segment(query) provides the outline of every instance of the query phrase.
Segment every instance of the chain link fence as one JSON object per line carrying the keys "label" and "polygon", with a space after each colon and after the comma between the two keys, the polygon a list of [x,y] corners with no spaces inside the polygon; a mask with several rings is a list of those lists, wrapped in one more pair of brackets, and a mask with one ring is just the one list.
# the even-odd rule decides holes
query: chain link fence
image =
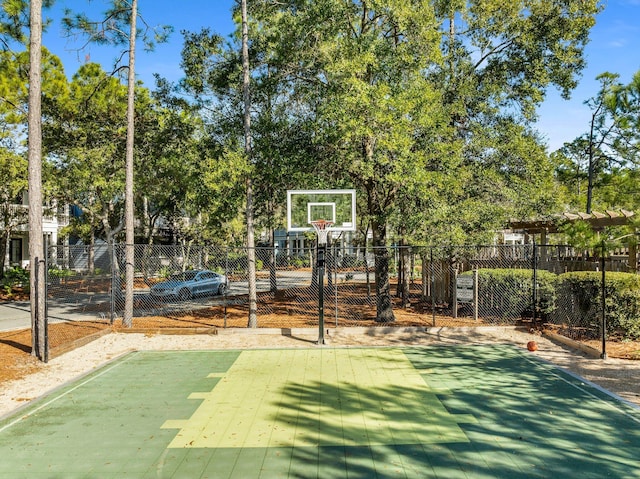
{"label": "chain link fence", "polygon": [[[443,327],[524,324],[531,327],[545,325],[577,339],[600,338],[602,331],[602,283],[596,278],[601,268],[598,258],[578,254],[567,247],[523,245],[470,247],[394,247],[379,249],[330,245],[327,251],[324,282],[324,320],[327,327],[389,325],[377,321],[383,308],[390,308],[397,326]],[[249,314],[249,257],[247,248],[225,248],[209,246],[178,246],[134,245],[135,267],[132,330],[176,329],[181,330],[248,327]],[[51,247],[49,252],[47,308],[51,348],[75,340],[81,330],[121,328],[125,305],[125,245]],[[292,328],[317,326],[319,319],[319,281],[314,248],[288,251],[268,247],[255,249],[256,267],[256,318],[258,327]],[[609,272],[617,268],[611,260],[606,266]],[[379,301],[382,296],[391,301]]]}

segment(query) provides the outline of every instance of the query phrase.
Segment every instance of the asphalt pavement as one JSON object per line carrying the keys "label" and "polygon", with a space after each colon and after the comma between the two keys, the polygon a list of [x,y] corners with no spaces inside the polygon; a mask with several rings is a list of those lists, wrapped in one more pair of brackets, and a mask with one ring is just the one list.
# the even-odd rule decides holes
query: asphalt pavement
{"label": "asphalt pavement", "polygon": [[[47,307],[47,315],[50,322],[105,319],[104,308],[91,308],[91,305],[108,303],[110,299],[107,294],[85,293],[76,293],[64,298],[54,298],[49,301]],[[31,328],[30,305],[29,301],[13,301],[11,302],[0,302],[0,332]],[[195,298],[191,301],[178,304],[171,303],[170,307],[178,305],[180,309],[196,309],[209,307],[213,304],[221,304],[231,297],[248,294],[248,281],[238,281],[231,283],[226,297]],[[300,287],[307,284],[311,281],[310,274],[302,274],[294,272],[282,272],[278,271],[278,289],[286,289]],[[257,291],[268,291],[270,287],[269,278],[257,280]],[[344,281],[346,273],[341,273],[334,279],[338,282]],[[143,291],[136,291],[136,295],[143,297],[148,295],[148,290]],[[356,273],[357,280],[364,280],[364,273]],[[354,279],[354,274],[349,275]],[[149,311],[153,313],[158,311]]]}
{"label": "asphalt pavement", "polygon": [[10,302],[0,302],[0,331],[8,331],[30,327],[31,323],[30,312],[30,306],[29,302],[24,301],[14,301]]}

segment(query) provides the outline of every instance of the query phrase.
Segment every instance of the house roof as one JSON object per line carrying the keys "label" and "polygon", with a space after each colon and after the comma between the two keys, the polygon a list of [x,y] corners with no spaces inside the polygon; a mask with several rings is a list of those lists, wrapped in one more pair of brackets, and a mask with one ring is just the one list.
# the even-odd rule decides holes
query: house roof
{"label": "house roof", "polygon": [[514,230],[518,230],[530,234],[543,232],[552,233],[557,232],[559,227],[567,222],[584,221],[590,223],[595,230],[602,229],[609,226],[617,226],[629,224],[630,219],[636,216],[634,212],[625,210],[607,210],[604,212],[599,212],[585,213],[581,212],[575,213],[564,213],[555,215],[545,218],[525,220],[510,220],[509,227]]}

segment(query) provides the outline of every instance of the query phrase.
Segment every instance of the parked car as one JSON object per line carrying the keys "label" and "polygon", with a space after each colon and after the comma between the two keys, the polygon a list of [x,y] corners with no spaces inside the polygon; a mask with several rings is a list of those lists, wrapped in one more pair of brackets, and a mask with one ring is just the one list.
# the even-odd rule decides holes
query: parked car
{"label": "parked car", "polygon": [[153,285],[150,289],[150,296],[161,299],[169,299],[176,298],[183,301],[196,296],[213,295],[217,294],[221,295],[225,293],[227,289],[228,283],[226,276],[209,270],[191,270],[175,274],[165,281]]}

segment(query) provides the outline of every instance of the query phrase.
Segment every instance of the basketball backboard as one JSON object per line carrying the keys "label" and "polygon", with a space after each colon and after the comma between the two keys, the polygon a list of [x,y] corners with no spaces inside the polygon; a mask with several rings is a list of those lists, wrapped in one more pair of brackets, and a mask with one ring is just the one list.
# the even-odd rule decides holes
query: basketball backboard
{"label": "basketball backboard", "polygon": [[292,232],[299,231],[314,231],[311,221],[324,220],[334,223],[327,230],[334,231],[356,231],[356,201],[355,190],[287,190],[287,230]]}

